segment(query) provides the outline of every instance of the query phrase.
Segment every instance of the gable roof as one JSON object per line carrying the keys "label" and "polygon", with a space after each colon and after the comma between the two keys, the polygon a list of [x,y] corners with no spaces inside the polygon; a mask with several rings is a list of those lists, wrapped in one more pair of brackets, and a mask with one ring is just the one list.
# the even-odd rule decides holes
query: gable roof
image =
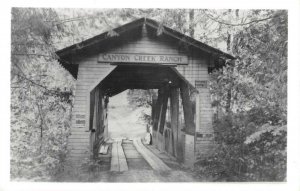
{"label": "gable roof", "polygon": [[113,34],[109,31],[103,33],[76,44],[70,46],[57,51],[56,53],[59,58],[59,62],[72,74],[74,78],[77,78],[78,66],[73,64],[73,55],[83,54],[92,50],[97,49],[103,45],[103,47],[116,39],[116,36],[120,36],[125,33],[130,34],[130,32],[142,27],[145,23],[146,26],[156,30],[161,29],[165,35],[169,36],[178,40],[179,40],[189,46],[191,46],[202,51],[215,56],[224,60],[227,59],[235,59],[232,55],[228,54],[210,46],[192,38],[184,34],[165,26],[163,26],[158,22],[154,20],[147,18],[141,18],[136,20],[116,28],[112,30]]}

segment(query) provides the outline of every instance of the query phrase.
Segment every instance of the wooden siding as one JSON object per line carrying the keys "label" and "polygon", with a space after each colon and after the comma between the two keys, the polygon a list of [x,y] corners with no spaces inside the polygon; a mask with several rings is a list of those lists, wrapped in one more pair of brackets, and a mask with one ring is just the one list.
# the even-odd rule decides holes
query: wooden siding
{"label": "wooden siding", "polygon": [[[195,156],[196,160],[208,155],[213,151],[214,144],[214,140],[213,133],[214,133],[212,125],[213,113],[211,105],[211,100],[210,93],[208,87],[196,87],[199,93],[196,97],[196,116],[195,121],[196,125],[195,144]],[[179,73],[183,75],[191,84],[195,85],[195,81],[204,81],[209,82],[208,66],[209,60],[206,56],[201,57],[201,54],[189,59],[189,65],[186,66],[182,65],[176,67]]]}
{"label": "wooden siding", "polygon": [[[70,150],[69,157],[74,158],[76,161],[78,158],[89,157],[89,153],[91,149],[90,142],[90,133],[88,128],[89,106],[89,93],[91,88],[97,84],[116,67],[109,64],[102,63],[102,64],[97,63],[97,56],[93,56],[82,60],[78,60],[76,64],[79,64],[78,77],[76,84],[74,107],[72,113],[72,117],[71,136],[69,137],[69,141],[68,146]],[[76,124],[76,120],[79,120],[75,117],[78,115],[82,115],[85,122],[84,124]]]}
{"label": "wooden siding", "polygon": [[181,55],[186,55],[184,52],[180,51],[178,46],[172,41],[165,39],[164,39],[157,37],[150,37],[147,35],[147,31],[144,31],[141,37],[137,39],[130,42],[127,42],[117,47],[113,47],[106,51],[104,52],[111,53],[122,53],[151,54],[162,54]]}
{"label": "wooden siding", "polygon": [[208,59],[204,57],[205,58],[198,57],[198,56],[195,58],[189,58],[189,64],[187,65],[180,65],[176,67],[176,68],[180,74],[184,76],[191,84],[195,85],[195,81],[198,80],[207,80],[209,79],[208,68]]}

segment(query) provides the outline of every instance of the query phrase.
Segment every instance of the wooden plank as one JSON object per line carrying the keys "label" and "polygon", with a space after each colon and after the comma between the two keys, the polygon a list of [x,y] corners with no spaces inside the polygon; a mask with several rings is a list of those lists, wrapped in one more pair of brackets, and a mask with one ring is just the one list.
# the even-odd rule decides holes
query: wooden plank
{"label": "wooden plank", "polygon": [[90,140],[88,139],[69,139],[68,143],[76,143],[89,144]]}
{"label": "wooden plank", "polygon": [[87,104],[87,100],[75,100],[74,104],[78,107],[85,106]]}
{"label": "wooden plank", "polygon": [[190,100],[189,88],[188,87],[186,83],[182,83],[181,87],[180,88],[181,95],[183,108],[184,114],[184,119],[186,127],[185,132],[189,134],[194,134],[195,132],[194,116],[193,114],[192,107],[192,103]]}
{"label": "wooden plank", "polygon": [[145,37],[143,37],[143,38],[137,41],[134,41],[124,44],[121,46],[119,46],[123,48],[132,47],[138,47],[136,46],[144,47],[148,47],[150,46],[156,48],[162,48],[169,49],[176,49],[177,51],[178,47],[175,44],[170,42],[171,41],[162,40],[164,39],[158,40],[152,39]]}
{"label": "wooden plank", "polygon": [[127,44],[110,50],[106,52],[113,53],[119,52],[132,53],[138,53],[142,52],[155,53],[160,53],[165,54],[167,53],[180,54],[180,53],[177,47],[167,46],[169,45],[158,44],[154,44],[136,43],[130,43],[132,44]]}
{"label": "wooden plank", "polygon": [[162,97],[163,97],[162,101],[161,105],[162,104],[161,108],[158,122],[159,131],[162,135],[164,131],[164,129],[165,121],[167,108],[168,100],[170,91],[169,93],[169,87],[164,87],[162,90]]}
{"label": "wooden plank", "polygon": [[74,150],[89,150],[89,145],[75,144],[69,144],[68,147],[69,149]]}
{"label": "wooden plank", "polygon": [[[81,131],[71,131],[71,136],[75,135],[79,135],[89,136],[91,135],[86,133],[87,132]],[[86,134],[87,134],[88,135],[86,135]]]}
{"label": "wooden plank", "polygon": [[125,44],[124,45],[128,44],[128,43],[131,44],[151,44],[160,45],[165,44],[171,46],[175,46],[174,42],[167,39],[161,39],[157,40],[152,38],[149,38],[148,36],[144,36],[140,39],[133,40]]}
{"label": "wooden plank", "polygon": [[[94,81],[98,79],[98,76],[97,75],[83,74],[79,76],[78,74],[78,78],[81,78],[83,82],[84,81]],[[78,90],[77,88],[76,90]]]}
{"label": "wooden plank", "polygon": [[71,134],[75,133],[73,134],[80,134],[78,133],[83,134],[89,135],[89,132],[86,132],[85,129],[81,128],[72,127],[71,130]]}
{"label": "wooden plank", "polygon": [[[85,79],[80,82],[76,83],[78,84],[77,87],[78,88],[80,88],[76,90],[78,90],[83,89],[81,88],[85,86],[90,87],[96,79],[97,79],[99,78],[94,78],[92,79]],[[97,73],[95,74],[88,74],[91,75],[97,75],[95,76],[99,75],[101,75]]]}
{"label": "wooden plank", "polygon": [[[82,70],[80,74],[79,74],[81,78],[80,77],[80,82],[84,82],[81,80],[87,79],[83,77],[87,77],[87,75],[101,75],[101,76],[104,75],[105,75],[105,71],[109,70],[110,69],[102,68],[85,68],[85,69],[83,72]],[[92,78],[86,78],[89,79],[94,79]],[[98,77],[100,77],[98,76],[96,76]]]}
{"label": "wooden plank", "polygon": [[171,113],[171,122],[172,136],[173,154],[176,158],[177,157],[178,143],[178,131],[179,125],[178,127],[179,109],[179,92],[177,88],[171,88],[170,102],[171,108],[170,107]]}
{"label": "wooden plank", "polygon": [[137,44],[128,44],[128,46],[126,47],[121,47],[114,50],[113,51],[115,52],[128,50],[137,51],[141,51],[137,49],[151,50],[155,50],[156,49],[162,52],[170,52],[180,54],[180,53],[177,47],[175,48],[166,46],[162,46],[157,44],[147,44],[147,45],[139,43],[135,43]]}
{"label": "wooden plank", "polygon": [[[86,108],[84,107],[77,107],[79,108],[74,108],[73,111],[76,112],[86,112]],[[85,130],[86,130],[86,129],[85,128]]]}
{"label": "wooden plank", "polygon": [[119,170],[120,172],[127,171],[128,171],[128,167],[125,155],[121,144],[122,142],[123,141],[119,141],[117,145],[118,145],[118,150],[119,166]]}
{"label": "wooden plank", "polygon": [[[82,96],[88,96],[89,94],[87,90],[85,89],[76,89],[75,92],[75,97],[77,95]],[[79,94],[80,94],[81,95],[79,95]]]}
{"label": "wooden plank", "polygon": [[152,102],[151,111],[151,115],[152,123],[154,123],[155,117],[155,110],[157,102],[157,97],[152,97]]}
{"label": "wooden plank", "polygon": [[[100,77],[98,76],[90,76],[92,75],[88,72],[85,72],[78,74],[78,77],[81,77],[80,80],[91,79],[97,79]],[[107,68],[103,69],[105,71],[98,71],[98,73],[96,74],[103,76],[107,76],[104,74],[106,74],[105,70],[106,71],[110,69],[105,69]]]}
{"label": "wooden plank", "polygon": [[102,63],[95,62],[95,63],[87,65],[83,65],[80,69],[81,69],[80,72],[85,73],[85,72],[96,71],[100,73],[106,74],[104,73],[106,73],[105,70],[108,70],[113,67],[109,64],[105,65],[102,65]]}
{"label": "wooden plank", "polygon": [[69,138],[70,139],[88,139],[89,137],[89,135],[83,133],[77,134],[76,133],[72,133]]}
{"label": "wooden plank", "polygon": [[99,153],[102,154],[106,155],[108,151],[109,145],[105,144],[107,145],[102,144],[100,148],[100,149]]}
{"label": "wooden plank", "polygon": [[89,150],[90,149],[90,145],[88,144],[74,143],[70,143],[69,145],[68,143],[68,147],[69,149],[73,149],[77,150],[82,149]]}
{"label": "wooden plank", "polygon": [[[106,77],[104,76],[106,76],[105,73],[106,72],[102,72],[98,70],[93,69],[95,70],[90,69],[92,70],[90,71],[83,72],[77,75],[83,80],[86,79],[92,80],[97,79],[102,76]],[[106,71],[110,69],[101,69]]]}
{"label": "wooden plank", "polygon": [[[87,108],[86,108],[82,106],[77,106],[79,107],[74,107],[73,110],[73,112],[79,113],[86,112]],[[72,119],[72,123],[76,124],[75,121],[76,123],[76,119],[74,119],[76,118]],[[74,127],[77,128],[81,128],[79,127]],[[72,127],[73,129],[73,126]]]}
{"label": "wooden plank", "polygon": [[73,137],[72,135],[67,139],[72,140],[78,140],[76,139],[88,140],[89,138],[88,134],[87,136],[85,136]]}
{"label": "wooden plank", "polygon": [[81,102],[79,101],[84,102],[82,101],[86,102],[88,98],[87,99],[87,94],[81,96],[77,95],[79,96],[75,96],[75,102]]}
{"label": "wooden plank", "polygon": [[[78,75],[82,75],[87,74],[96,73],[100,75],[104,75],[108,72],[106,71],[109,71],[115,67],[111,65],[107,65],[107,67],[85,67],[81,68],[80,73],[78,73]],[[84,79],[82,78],[78,79],[80,80]],[[101,64],[100,62],[99,65]]]}
{"label": "wooden plank", "polygon": [[197,95],[196,100],[196,120],[195,120],[196,122],[195,127],[196,131],[199,131],[201,127],[200,112],[200,95]]}
{"label": "wooden plank", "polygon": [[86,97],[88,100],[88,96],[89,96],[87,92],[87,90],[78,90],[75,92],[75,96],[82,97]]}
{"label": "wooden plank", "polygon": [[[68,156],[71,157],[77,158],[80,157],[85,158],[86,156],[86,154],[82,153],[79,154],[70,152]],[[81,161],[82,163],[82,160]]]}
{"label": "wooden plank", "polygon": [[72,149],[70,152],[74,154],[88,154],[88,150],[84,149]]}
{"label": "wooden plank", "polygon": [[[74,110],[78,109],[82,109],[81,108],[86,106],[88,101],[88,100],[84,101],[79,101],[75,103],[78,104],[74,106]],[[76,111],[77,113],[81,111]]]}
{"label": "wooden plank", "polygon": [[105,68],[111,67],[110,63],[98,63],[97,60],[95,62],[83,65],[85,66],[83,67],[88,69],[91,68],[97,68],[95,69],[100,68],[101,68],[101,71],[104,67]]}
{"label": "wooden plank", "polygon": [[144,38],[138,41],[135,41],[127,43],[126,46],[131,45],[140,46],[144,46],[148,47],[149,46],[156,47],[167,48],[165,49],[169,48],[178,49],[178,48],[174,43],[173,41],[173,43],[169,41],[163,40],[165,39],[160,39],[159,41],[154,39],[146,38]]}
{"label": "wooden plank", "polygon": [[[85,85],[86,84],[77,83],[76,88],[76,90],[87,90],[90,88]],[[97,75],[97,73],[93,74],[88,74],[91,75]]]}
{"label": "wooden plank", "polygon": [[120,170],[119,165],[118,150],[118,144],[117,142],[113,142],[112,145],[112,151],[111,162],[111,166],[110,171],[115,171],[115,172]]}
{"label": "wooden plank", "polygon": [[154,110],[154,115],[153,126],[153,130],[152,135],[153,135],[152,139],[152,143],[157,146],[158,146],[158,135],[157,137],[159,126],[159,120],[162,107],[162,103],[163,99],[162,89],[159,89],[158,91],[158,95],[156,103]]}
{"label": "wooden plank", "polygon": [[139,54],[137,53],[152,54],[157,54],[161,53],[166,54],[179,54],[179,51],[172,49],[155,48],[153,47],[148,48],[134,47],[130,47],[128,48],[122,49],[111,51],[111,53],[135,53]]}
{"label": "wooden plank", "polygon": [[161,110],[161,106],[163,98],[162,95],[162,91],[160,88],[158,91],[158,95],[155,108],[154,111],[154,117],[153,126],[153,130],[156,131],[158,130],[158,125],[159,117]]}
{"label": "wooden plank", "polygon": [[138,152],[139,152],[153,169],[157,171],[167,171],[171,170],[165,163],[154,154],[150,151],[142,144],[140,139],[138,138],[137,138],[133,140],[133,143]]}

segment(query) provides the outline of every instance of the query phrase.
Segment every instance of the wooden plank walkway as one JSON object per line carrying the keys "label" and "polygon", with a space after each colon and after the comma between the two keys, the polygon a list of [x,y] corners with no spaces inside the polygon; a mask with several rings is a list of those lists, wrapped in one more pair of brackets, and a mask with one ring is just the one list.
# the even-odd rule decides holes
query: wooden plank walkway
{"label": "wooden plank walkway", "polygon": [[118,150],[119,164],[120,172],[127,171],[128,171],[128,167],[125,155],[121,144],[123,142],[118,142]]}
{"label": "wooden plank walkway", "polygon": [[129,171],[128,170],[128,168],[126,159],[121,143],[123,142],[119,140],[112,143],[112,152],[111,163],[111,167],[110,171],[119,172]]}
{"label": "wooden plank walkway", "polygon": [[123,140],[122,145],[125,155],[129,171],[136,170],[152,170],[151,166],[150,166],[140,153],[138,152],[133,144],[133,141],[131,140]]}
{"label": "wooden plank walkway", "polygon": [[170,171],[171,169],[159,158],[145,147],[142,143],[140,138],[137,138],[133,140],[133,143],[137,150],[144,158],[154,170],[159,171]]}

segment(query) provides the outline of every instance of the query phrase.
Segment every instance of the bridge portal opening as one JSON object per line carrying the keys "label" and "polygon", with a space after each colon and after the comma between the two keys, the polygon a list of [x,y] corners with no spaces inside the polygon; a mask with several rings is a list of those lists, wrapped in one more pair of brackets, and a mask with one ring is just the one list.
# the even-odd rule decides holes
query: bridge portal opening
{"label": "bridge portal opening", "polygon": [[[89,127],[91,131],[91,147],[94,154],[97,154],[101,142],[110,136],[115,137],[132,138],[129,136],[137,136],[147,131],[151,133],[152,143],[161,150],[164,150],[181,160],[184,154],[185,136],[188,133],[194,136],[195,130],[193,104],[191,100],[191,95],[195,92],[192,85],[181,76],[173,66],[158,66],[128,65],[118,65],[115,69],[102,80],[90,93],[90,112]],[[141,110],[133,112],[129,106],[134,104],[128,102],[126,94],[134,89],[138,89],[141,91],[155,90],[157,93],[148,100],[152,108],[148,108],[149,120],[149,124],[143,124],[141,129],[137,131],[137,124],[130,130],[130,126],[129,117],[134,118],[137,123],[139,117],[135,114],[142,114]],[[119,109],[123,107],[122,111],[117,111],[117,105]],[[126,132],[126,127],[129,130]]]}
{"label": "bridge portal opening", "polygon": [[157,93],[157,90],[151,90],[129,89],[131,90],[126,90],[116,95],[109,98],[108,109],[108,118],[107,116],[108,124],[108,137],[112,139],[117,138],[127,139],[131,140],[132,139],[142,137],[140,138],[146,137],[147,133],[150,133],[150,126],[152,123],[151,119],[151,115],[152,93]]}

